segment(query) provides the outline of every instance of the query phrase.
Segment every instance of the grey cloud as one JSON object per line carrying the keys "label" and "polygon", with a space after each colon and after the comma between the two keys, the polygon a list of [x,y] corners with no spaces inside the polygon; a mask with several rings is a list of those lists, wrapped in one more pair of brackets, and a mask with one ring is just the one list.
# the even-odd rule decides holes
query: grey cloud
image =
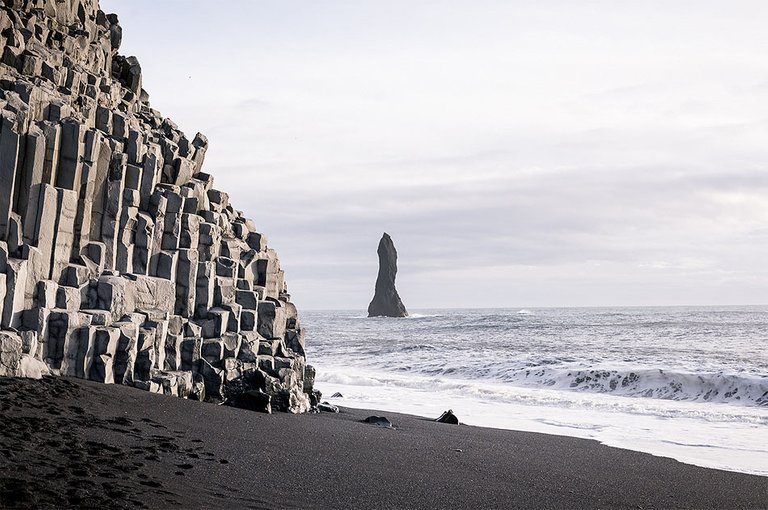
{"label": "grey cloud", "polygon": [[720,1],[574,2],[565,0],[398,3],[302,2],[295,4],[235,1],[231,8],[243,15],[225,19],[210,1],[165,2],[102,0],[105,9],[120,11],[126,50],[139,56],[154,106],[190,132],[203,131],[212,140],[205,167],[278,248],[295,300],[307,307],[365,307],[376,273],[375,248],[382,230],[392,233],[401,256],[401,284],[410,296],[406,304],[467,306],[555,304],[755,303],[768,301],[764,255],[768,250],[768,143],[768,94],[764,34],[765,2],[739,1],[724,10]]}
{"label": "grey cloud", "polygon": [[[717,259],[721,254],[707,245],[706,225],[702,231],[690,231],[686,226],[687,221],[707,216],[714,207],[705,199],[693,200],[700,194],[727,190],[756,192],[755,187],[768,187],[768,179],[758,173],[691,175],[644,171],[639,168],[624,174],[624,179],[611,172],[576,171],[530,179],[523,183],[501,179],[484,185],[480,194],[477,189],[467,198],[465,189],[456,186],[404,187],[356,193],[353,197],[341,193],[295,201],[296,210],[290,217],[270,218],[267,225],[272,232],[290,232],[291,236],[279,235],[281,254],[289,260],[296,259],[290,271],[299,278],[322,275],[330,282],[351,278],[363,279],[372,272],[376,238],[380,230],[392,231],[403,257],[402,267],[411,273],[428,272],[466,265],[483,267],[528,265],[537,266],[605,261],[634,264],[656,264],[664,260],[668,269],[684,270],[681,259]],[[350,202],[366,212],[358,215],[348,213]],[[412,214],[406,204],[426,204]],[[308,246],[318,262],[305,255]]]}

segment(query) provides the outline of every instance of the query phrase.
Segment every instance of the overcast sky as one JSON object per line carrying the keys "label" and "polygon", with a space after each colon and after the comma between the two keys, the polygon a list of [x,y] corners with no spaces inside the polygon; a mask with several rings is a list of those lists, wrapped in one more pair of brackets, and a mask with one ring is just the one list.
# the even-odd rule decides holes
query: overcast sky
{"label": "overcast sky", "polygon": [[124,29],[123,53],[139,57],[153,107],[175,120],[190,136],[203,131],[211,140],[206,167],[236,206],[254,219],[279,253],[295,303],[302,308],[366,308],[372,296],[377,269],[376,249],[381,233],[389,232],[399,252],[398,290],[408,308],[704,304],[768,304],[768,18],[768,1],[507,0],[417,1],[101,0],[104,10],[118,13]]}

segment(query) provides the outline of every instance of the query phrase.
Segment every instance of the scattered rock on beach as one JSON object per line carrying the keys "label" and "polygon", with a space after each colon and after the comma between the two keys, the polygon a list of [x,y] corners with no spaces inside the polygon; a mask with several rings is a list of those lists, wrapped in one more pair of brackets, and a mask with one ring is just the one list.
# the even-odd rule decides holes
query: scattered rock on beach
{"label": "scattered rock on beach", "polygon": [[0,332],[0,376],[4,376],[15,377],[19,375],[19,371],[22,354],[22,341],[18,334],[6,331]]}
{"label": "scattered rock on beach", "polygon": [[322,394],[319,390],[315,389],[313,389],[309,396],[310,401],[310,405],[312,408],[316,408],[320,402],[322,398]]}
{"label": "scattered rock on beach", "polygon": [[455,415],[451,409],[445,412],[438,418],[434,421],[441,423],[455,424],[459,424],[459,420]]}
{"label": "scattered rock on beach", "polygon": [[335,413],[339,413],[339,408],[327,402],[323,402],[317,405],[319,411],[326,412]]}
{"label": "scattered rock on beach", "polygon": [[386,417],[376,416],[368,416],[363,422],[378,426],[384,428],[393,428],[392,423]]}
{"label": "scattered rock on beach", "polygon": [[330,397],[331,398],[343,398],[343,395],[341,393],[337,392]]}
{"label": "scattered rock on beach", "polygon": [[50,376],[50,371],[47,365],[43,362],[27,354],[22,354],[19,365],[19,376],[23,378],[36,379],[40,379],[44,376]]}

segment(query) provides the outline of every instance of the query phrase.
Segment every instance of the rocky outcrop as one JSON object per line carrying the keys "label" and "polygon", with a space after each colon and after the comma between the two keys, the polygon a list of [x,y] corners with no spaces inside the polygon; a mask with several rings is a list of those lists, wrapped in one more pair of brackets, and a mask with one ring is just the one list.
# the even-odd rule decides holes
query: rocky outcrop
{"label": "rocky outcrop", "polygon": [[406,317],[408,313],[399,296],[395,286],[395,282],[397,271],[397,253],[391,238],[387,233],[384,233],[378,247],[379,270],[375,288],[375,294],[373,299],[368,308],[369,317],[383,316],[390,317]]}
{"label": "rocky outcrop", "polygon": [[122,34],[117,15],[101,12],[97,0],[3,0],[0,11],[0,375],[44,372],[134,386],[158,393],[201,399],[228,400],[249,392],[262,392],[266,407],[300,413],[309,407],[304,381],[305,368],[304,333],[287,290],[277,255],[252,221],[232,206],[226,193],[215,188],[213,177],[202,170],[209,141],[201,133],[190,139],[150,105],[137,58],[118,55]]}

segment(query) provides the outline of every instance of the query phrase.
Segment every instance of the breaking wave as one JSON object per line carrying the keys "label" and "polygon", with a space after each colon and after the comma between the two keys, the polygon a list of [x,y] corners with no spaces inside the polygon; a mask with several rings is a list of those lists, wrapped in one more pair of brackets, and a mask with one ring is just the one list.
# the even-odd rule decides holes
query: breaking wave
{"label": "breaking wave", "polygon": [[712,404],[722,403],[768,408],[768,309],[729,309],[564,309],[531,311],[527,309],[463,311],[437,310],[411,316],[415,320],[357,319],[355,313],[323,314],[312,317],[314,357],[318,365],[342,365],[364,373],[387,373],[405,378],[451,381],[471,381],[477,385],[496,384],[517,388],[537,388],[563,392]]}
{"label": "breaking wave", "polygon": [[[517,387],[537,388],[601,394],[629,397],[707,403],[726,403],[739,405],[768,407],[768,377],[753,376],[719,373],[715,374],[693,374],[654,369],[621,371],[596,369],[578,370],[547,367],[512,371],[484,378],[486,382]],[[393,378],[350,373],[348,368],[344,374],[341,370],[328,374],[329,382],[362,386],[374,386],[379,384],[399,386],[421,386],[424,381],[435,390],[458,389],[469,380],[477,391],[483,386],[483,379],[473,377],[454,366],[442,369],[404,374],[407,370],[398,371],[398,376]]]}
{"label": "breaking wave", "polygon": [[768,406],[768,377],[721,373],[705,374],[695,374],[653,369],[631,370],[627,371],[600,369],[579,370],[547,368],[529,369],[508,374],[503,378],[506,382],[559,389],[611,394],[624,396],[698,402],[735,403],[746,405]]}

